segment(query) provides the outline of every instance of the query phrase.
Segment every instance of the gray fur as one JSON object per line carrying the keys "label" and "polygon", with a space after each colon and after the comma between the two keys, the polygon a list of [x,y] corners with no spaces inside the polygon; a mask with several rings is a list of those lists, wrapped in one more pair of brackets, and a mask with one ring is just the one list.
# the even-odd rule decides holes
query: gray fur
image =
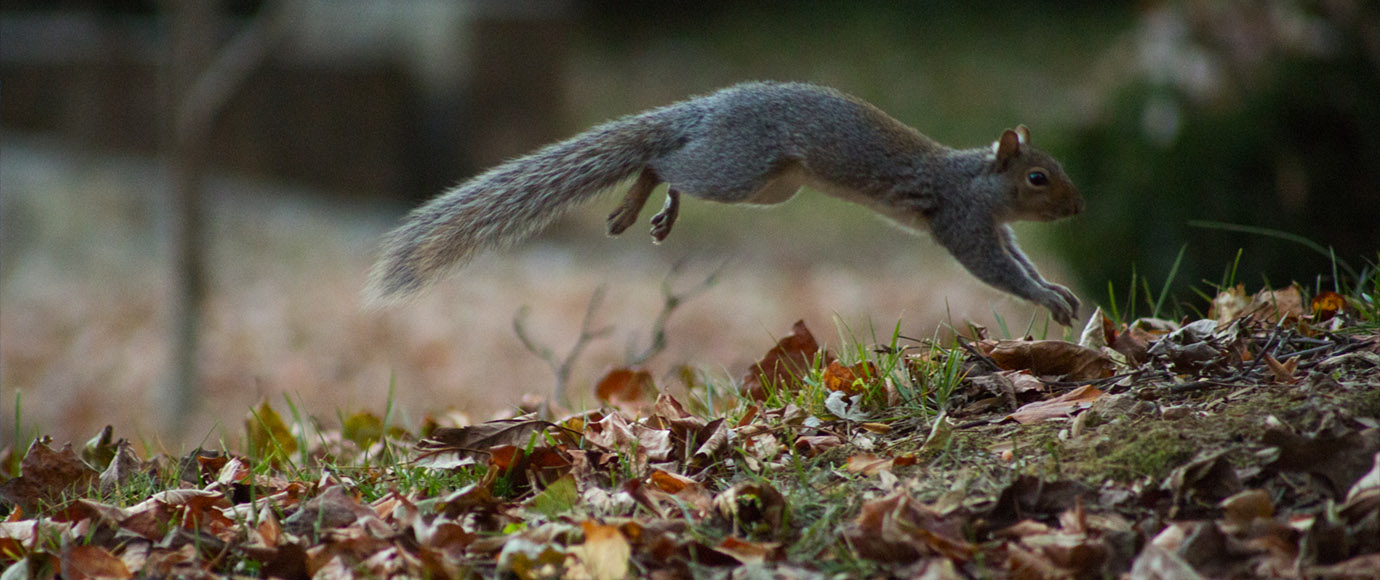
{"label": "gray fur", "polygon": [[[1045,280],[1021,251],[1006,223],[1018,220],[1050,221],[1082,211],[1083,200],[1055,160],[1029,146],[1025,127],[1006,131],[992,147],[958,150],[941,145],[863,101],[829,88],[797,83],[745,83],[704,96],[613,121],[483,173],[418,208],[383,241],[384,252],[371,277],[371,296],[386,301],[414,293],[484,250],[507,247],[536,233],[574,206],[635,175],[639,176],[609,220],[609,233],[618,234],[635,219],[653,185],[668,183],[672,203],[682,194],[715,202],[771,204],[788,200],[804,185],[869,207],[898,224],[917,231],[926,229],[976,277],[995,287],[1047,307],[1061,324],[1069,324],[1079,305],[1071,290]],[[654,239],[666,237],[677,214],[676,204],[670,203],[652,220]],[[1037,171],[1047,183],[1026,179]]]}

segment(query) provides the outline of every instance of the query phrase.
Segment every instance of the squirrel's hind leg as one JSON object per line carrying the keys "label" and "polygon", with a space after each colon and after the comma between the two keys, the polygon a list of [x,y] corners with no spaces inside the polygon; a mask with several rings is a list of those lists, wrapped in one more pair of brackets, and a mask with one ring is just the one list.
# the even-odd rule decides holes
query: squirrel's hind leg
{"label": "squirrel's hind leg", "polygon": [[620,234],[634,223],[654,188],[659,184],[660,180],[651,168],[644,168],[627,192],[617,207],[607,218],[607,229],[608,235],[613,236]]}

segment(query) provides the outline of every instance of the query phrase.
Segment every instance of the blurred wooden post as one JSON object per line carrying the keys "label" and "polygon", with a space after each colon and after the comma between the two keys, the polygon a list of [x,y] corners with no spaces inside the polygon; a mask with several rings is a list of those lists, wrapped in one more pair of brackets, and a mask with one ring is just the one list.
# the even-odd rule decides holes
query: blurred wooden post
{"label": "blurred wooden post", "polygon": [[216,20],[216,4],[207,0],[182,0],[172,3],[167,105],[172,112],[166,143],[170,193],[170,242],[173,261],[172,330],[172,374],[160,403],[165,426],[175,435],[181,435],[199,389],[198,367],[197,363],[200,319],[203,312],[207,282],[201,200],[206,146],[204,135],[187,133],[182,129],[189,124],[184,103],[198,75],[210,58]]}
{"label": "blurred wooden post", "polygon": [[222,24],[217,13],[219,2],[208,0],[181,0],[171,3],[171,33],[167,104],[173,113],[167,139],[171,225],[170,240],[174,266],[172,378],[166,388],[161,410],[170,433],[181,435],[200,391],[199,360],[200,327],[204,316],[209,277],[206,264],[207,246],[203,200],[206,157],[216,119],[249,75],[264,62],[286,30],[287,0],[268,3],[248,26],[220,48],[214,45]]}

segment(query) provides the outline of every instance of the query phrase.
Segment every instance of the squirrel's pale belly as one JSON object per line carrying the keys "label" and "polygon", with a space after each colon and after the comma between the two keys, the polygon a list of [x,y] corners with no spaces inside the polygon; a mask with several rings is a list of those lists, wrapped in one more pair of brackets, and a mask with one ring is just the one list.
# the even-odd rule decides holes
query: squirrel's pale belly
{"label": "squirrel's pale belly", "polygon": [[867,197],[860,192],[823,179],[807,171],[798,164],[792,164],[767,182],[763,187],[743,201],[747,203],[765,205],[781,203],[790,200],[803,188],[807,187],[828,195],[867,205],[864,201]]}
{"label": "squirrel's pale belly", "polygon": [[905,229],[920,231],[928,230],[928,224],[924,217],[913,211],[905,211],[886,204],[876,194],[868,194],[859,190],[824,179],[806,170],[798,164],[792,164],[769,181],[761,188],[742,202],[751,204],[764,205],[778,204],[790,200],[804,188],[809,188],[824,194],[867,207],[893,223]]}

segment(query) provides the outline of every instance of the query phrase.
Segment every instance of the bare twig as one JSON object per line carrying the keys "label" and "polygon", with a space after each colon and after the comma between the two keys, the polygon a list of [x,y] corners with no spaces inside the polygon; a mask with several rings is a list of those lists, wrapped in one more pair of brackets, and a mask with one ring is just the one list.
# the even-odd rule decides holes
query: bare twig
{"label": "bare twig", "polygon": [[526,306],[522,307],[515,316],[513,322],[514,332],[527,350],[547,363],[556,377],[554,392],[554,399],[562,405],[569,405],[565,391],[572,368],[581,353],[593,340],[603,337],[613,330],[611,326],[595,329],[591,328],[591,322],[605,295],[605,287],[599,286],[591,297],[581,324],[580,334],[575,344],[564,358],[558,360],[554,352],[548,347],[538,344],[528,333],[525,326],[526,317],[530,312],[530,307]]}
{"label": "bare twig", "polygon": [[641,364],[663,351],[667,345],[666,325],[676,308],[713,286],[727,263],[721,264],[701,281],[680,293],[674,291],[674,282],[683,269],[686,262],[682,260],[675,263],[662,281],[661,292],[664,299],[662,308],[652,326],[651,333],[651,343],[641,353],[633,354],[634,347],[630,342],[626,365],[633,366]]}

